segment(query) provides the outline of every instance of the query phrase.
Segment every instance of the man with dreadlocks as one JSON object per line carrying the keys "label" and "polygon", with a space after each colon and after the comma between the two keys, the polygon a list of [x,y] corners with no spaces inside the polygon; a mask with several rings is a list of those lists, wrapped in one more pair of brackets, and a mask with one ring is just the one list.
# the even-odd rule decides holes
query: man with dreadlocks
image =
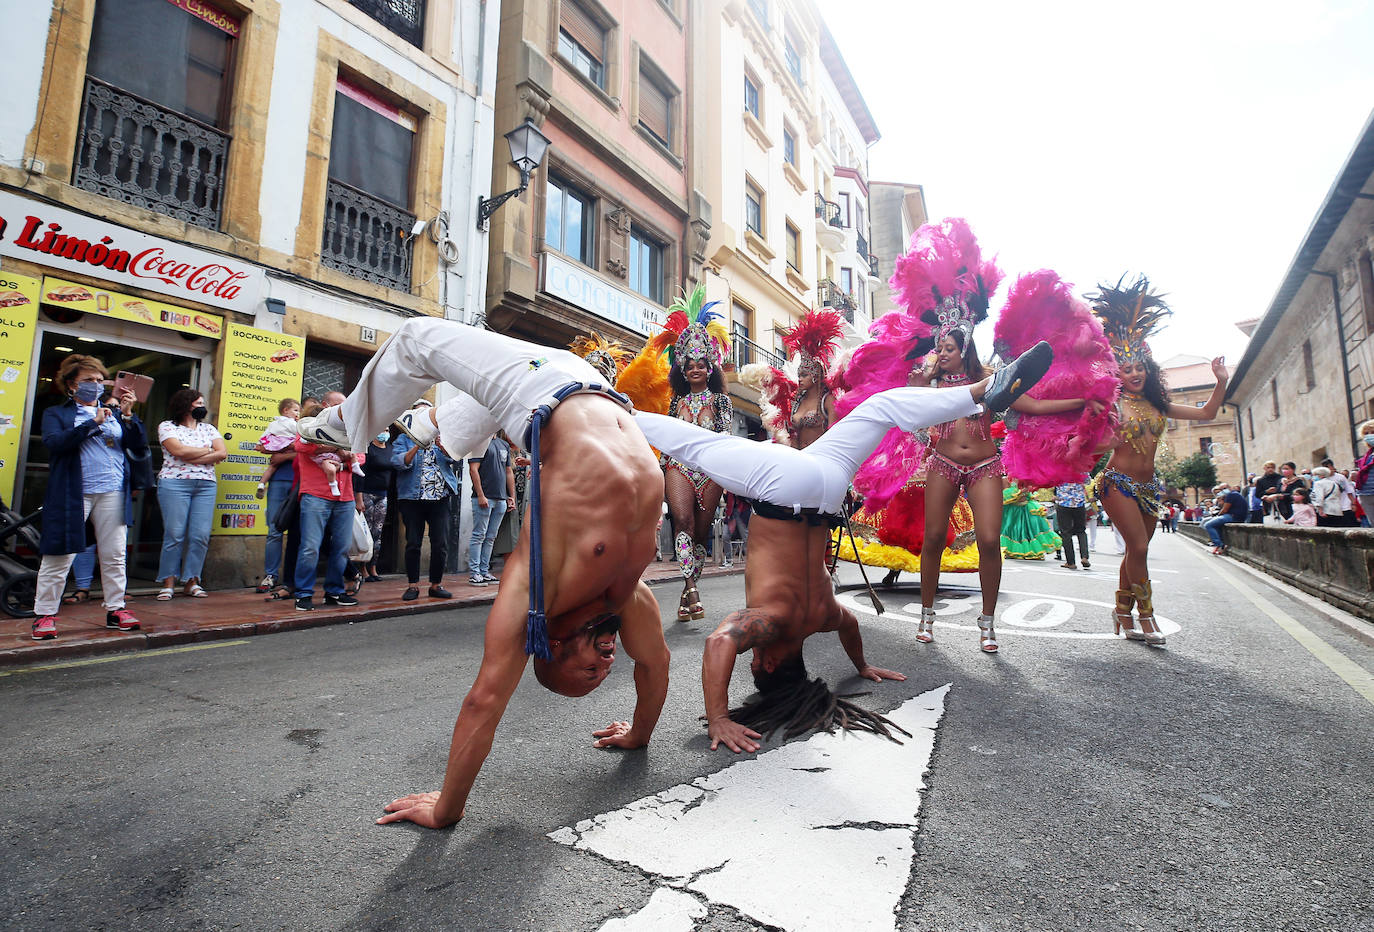
{"label": "man with dreadlocks", "polygon": [[1221,356],[1210,363],[1217,381],[1210,399],[1200,408],[1171,402],[1159,368],[1146,341],[1172,312],[1161,295],[1154,293],[1144,275],[1128,286],[1123,275],[1115,285],[1101,285],[1097,294],[1089,297],[1107,335],[1120,370],[1121,390],[1115,448],[1101,477],[1099,499],[1127,547],[1121,564],[1113,618],[1113,632],[1157,647],[1166,641],[1155,622],[1148,565],[1148,548],[1161,511],[1161,487],[1155,477],[1155,453],[1169,419],[1208,420],[1215,418],[1224,400],[1229,375]]}
{"label": "man with dreadlocks", "polygon": [[[1044,374],[1053,359],[1049,345],[1040,343],[991,377],[953,389],[902,387],[874,393],[804,449],[717,434],[673,418],[638,412],[636,419],[648,441],[665,453],[711,477],[726,490],[751,500],[750,555],[746,567],[746,608],[729,615],[708,638],[703,659],[703,682],[707,721],[713,750],[723,743],[733,751],[756,751],[761,733],[780,726],[788,736],[813,728],[854,727],[882,731],[883,723],[848,704],[840,704],[821,681],[809,681],[802,657],[803,642],[814,633],[835,631],[860,676],[876,681],[904,678],[900,674],[867,664],[856,618],[836,602],[824,561],[831,526],[838,521],[852,476],[892,427],[908,431],[1009,406]],[[760,699],[733,713],[728,709],[728,686],[737,654],[753,651],[752,667]]]}
{"label": "man with dreadlocks", "polygon": [[[615,658],[617,631],[634,665],[637,699],[632,720],[594,732],[597,747],[637,748],[649,743],[667,693],[669,657],[656,600],[640,576],[653,557],[663,494],[663,476],[629,409],[628,401],[611,387],[607,376],[571,352],[538,346],[451,321],[419,318],[405,321],[368,364],[348,401],[300,424],[302,436],[312,442],[359,449],[400,414],[398,425],[420,444],[439,443],[458,456],[500,428],[530,452],[529,510],[487,622],[482,663],[456,721],[442,791],[407,795],[388,804],[380,823],[407,820],[429,827],[443,827],[462,819],[468,795],[493,742],[496,728],[532,654],[535,676],[545,688],[569,696],[585,696],[605,679]],[[395,400],[416,398],[437,381],[447,381],[463,394],[435,409],[404,411]],[[557,506],[542,510],[544,497]]]}

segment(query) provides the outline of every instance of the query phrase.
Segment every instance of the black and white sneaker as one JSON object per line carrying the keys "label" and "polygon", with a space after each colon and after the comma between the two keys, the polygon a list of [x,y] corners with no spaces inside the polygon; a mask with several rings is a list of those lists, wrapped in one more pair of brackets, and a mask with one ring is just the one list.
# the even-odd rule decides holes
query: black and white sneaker
{"label": "black and white sneaker", "polygon": [[1007,410],[1011,404],[1023,395],[1045,375],[1053,361],[1053,350],[1047,342],[1041,341],[1022,354],[1015,360],[995,372],[982,400],[984,407],[990,412],[1001,412]]}
{"label": "black and white sneaker", "polygon": [[405,412],[393,422],[395,426],[422,447],[428,447],[433,443],[438,434],[438,430],[431,416],[432,409],[428,407],[419,407]]}
{"label": "black and white sneaker", "polygon": [[359,605],[359,600],[346,592],[338,595],[334,595],[326,594],[325,599],[326,606],[336,606],[349,607]]}
{"label": "black and white sneaker", "polygon": [[295,611],[314,611],[313,598],[309,596],[295,599]]}
{"label": "black and white sneaker", "polygon": [[484,587],[490,584],[481,576],[477,575],[471,575],[469,578],[469,585],[476,587]]}
{"label": "black and white sneaker", "polygon": [[349,449],[351,445],[346,430],[334,427],[326,422],[322,416],[301,418],[298,423],[299,435],[302,440],[311,443]]}

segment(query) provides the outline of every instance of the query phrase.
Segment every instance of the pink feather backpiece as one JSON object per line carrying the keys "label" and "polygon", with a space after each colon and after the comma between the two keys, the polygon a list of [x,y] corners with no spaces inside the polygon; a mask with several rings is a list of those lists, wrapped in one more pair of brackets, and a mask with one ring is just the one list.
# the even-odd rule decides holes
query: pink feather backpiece
{"label": "pink feather backpiece", "polygon": [[1013,286],[994,329],[995,345],[1003,358],[1013,358],[1043,339],[1054,349],[1054,361],[1046,376],[1027,393],[1037,399],[1083,398],[1100,402],[1104,409],[1094,416],[1086,406],[1081,410],[1055,415],[1020,415],[1016,427],[1009,432],[1001,457],[1009,475],[1025,487],[1043,488],[1085,480],[1098,457],[1095,452],[1115,429],[1115,402],[1120,385],[1116,361],[1100,323],[1085,302],[1077,298],[1054,271],[1042,270],[1021,276]]}

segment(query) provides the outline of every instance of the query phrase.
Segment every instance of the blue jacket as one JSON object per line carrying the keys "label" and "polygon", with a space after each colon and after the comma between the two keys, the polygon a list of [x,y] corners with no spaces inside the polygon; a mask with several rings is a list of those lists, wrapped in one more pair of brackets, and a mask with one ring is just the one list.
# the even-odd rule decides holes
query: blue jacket
{"label": "blue jacket", "polygon": [[[83,480],[80,452],[81,444],[99,430],[94,421],[87,421],[77,428],[75,424],[76,402],[70,399],[64,404],[52,406],[45,410],[42,421],[42,439],[50,454],[49,475],[43,508],[40,550],[41,554],[59,554],[80,553],[86,546]],[[122,446],[126,451],[145,452],[148,448],[145,428],[135,415],[123,422]],[[134,523],[128,471],[126,463],[124,486],[126,497],[125,525]]]}
{"label": "blue jacket", "polygon": [[[400,434],[393,443],[394,454],[393,463],[397,472],[397,498],[407,500],[418,500],[420,496],[420,472],[415,469],[413,461],[410,465],[405,462],[405,454],[417,445],[408,435]],[[441,476],[453,495],[459,493],[460,483],[454,469],[455,462],[437,444],[434,448],[437,455],[436,461]]]}

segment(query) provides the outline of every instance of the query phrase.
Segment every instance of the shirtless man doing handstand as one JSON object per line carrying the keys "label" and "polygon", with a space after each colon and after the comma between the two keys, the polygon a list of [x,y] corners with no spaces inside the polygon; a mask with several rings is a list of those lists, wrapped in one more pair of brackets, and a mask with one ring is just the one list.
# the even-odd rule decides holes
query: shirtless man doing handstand
{"label": "shirtless man doing handstand", "polygon": [[[801,650],[807,636],[834,630],[859,675],[870,680],[905,679],[903,675],[867,663],[856,617],[836,601],[824,563],[830,527],[839,522],[851,478],[892,426],[908,431],[989,410],[1004,410],[1042,377],[1053,359],[1049,345],[1041,343],[989,378],[961,389],[953,399],[943,395],[949,389],[897,388],[869,397],[804,450],[713,433],[677,419],[638,412],[636,420],[650,444],[707,475],[726,490],[753,501],[746,572],[746,608],[728,615],[707,639],[702,668],[705,707],[712,751],[722,743],[733,751],[756,751],[761,734],[736,719],[765,720],[793,734],[819,727],[828,731],[835,721],[824,714],[795,717],[785,708],[768,708],[771,694],[782,707],[790,703],[836,709],[822,682],[808,680]],[[737,654],[752,650],[752,669],[761,700],[731,715],[727,691]],[[882,718],[845,704],[841,713],[869,723],[859,726],[883,732]]]}
{"label": "shirtless man doing handstand", "polygon": [[[634,667],[637,699],[632,722],[616,722],[595,733],[597,747],[637,748],[648,744],[667,693],[669,657],[656,600],[639,577],[654,555],[664,485],[662,471],[626,405],[606,393],[605,378],[577,356],[447,321],[414,319],[405,322],[372,359],[346,402],[300,424],[303,439],[361,449],[400,414],[399,424],[421,444],[439,441],[452,456],[461,456],[500,428],[528,448],[531,413],[544,405],[553,409],[540,433],[541,543],[543,603],[552,660],[534,659],[535,676],[547,689],[569,696],[584,696],[602,683],[615,660],[617,630]],[[454,730],[442,791],[407,795],[387,805],[379,823],[407,820],[435,829],[461,820],[469,793],[492,744],[496,727],[525,669],[531,552],[527,519],[486,622],[483,658],[475,681],[463,702]],[[395,401],[416,399],[438,381],[448,381],[465,394],[435,409],[404,410]]]}

